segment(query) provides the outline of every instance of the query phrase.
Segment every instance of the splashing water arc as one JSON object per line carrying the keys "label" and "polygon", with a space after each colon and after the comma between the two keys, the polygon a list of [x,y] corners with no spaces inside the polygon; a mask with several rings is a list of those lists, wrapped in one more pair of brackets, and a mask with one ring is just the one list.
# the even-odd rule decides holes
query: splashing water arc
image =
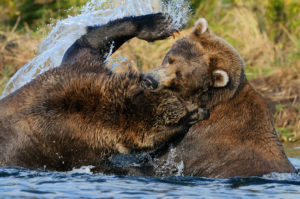
{"label": "splashing water arc", "polygon": [[112,20],[128,16],[134,16],[160,12],[167,13],[172,17],[174,22],[173,24],[174,28],[180,28],[187,21],[189,10],[189,4],[184,0],[170,0],[166,3],[164,3],[160,0],[90,0],[81,10],[79,15],[75,16],[70,16],[67,18],[57,22],[50,33],[42,43],[39,48],[38,56],[24,66],[19,70],[16,73],[8,82],[2,94],[2,98],[6,96],[32,80],[38,75],[52,68],[60,65],[63,56],[65,52],[81,35],[85,34],[87,26],[104,24]]}

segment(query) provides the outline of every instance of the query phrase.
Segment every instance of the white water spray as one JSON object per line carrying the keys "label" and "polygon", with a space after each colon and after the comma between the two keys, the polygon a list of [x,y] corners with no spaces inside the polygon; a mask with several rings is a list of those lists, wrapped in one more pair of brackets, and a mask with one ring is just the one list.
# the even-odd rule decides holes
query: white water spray
{"label": "white water spray", "polygon": [[[180,147],[175,148],[171,145],[169,148],[167,159],[160,163],[159,164],[158,162],[159,166],[155,165],[157,164],[153,165],[155,168],[156,175],[161,176],[183,176],[184,167],[184,163],[180,154],[184,153],[183,149]],[[177,153],[179,152],[176,150],[181,150],[181,152]]]}
{"label": "white water spray", "polygon": [[8,82],[3,92],[1,97],[4,97],[32,80],[38,75],[52,68],[60,65],[63,56],[67,49],[82,35],[86,33],[86,27],[88,26],[105,24],[110,21],[127,16],[136,16],[159,12],[168,13],[173,19],[173,24],[174,28],[178,29],[188,20],[189,7],[185,0],[170,0],[165,4],[158,0],[90,0],[81,10],[80,14],[76,16],[70,16],[67,18],[57,22],[50,33],[40,46],[38,56],[21,68]]}
{"label": "white water spray", "polygon": [[79,174],[93,174],[92,169],[96,167],[89,165],[91,166],[83,166],[79,168],[74,168],[70,171],[66,172],[70,174],[76,174],[74,173]]}

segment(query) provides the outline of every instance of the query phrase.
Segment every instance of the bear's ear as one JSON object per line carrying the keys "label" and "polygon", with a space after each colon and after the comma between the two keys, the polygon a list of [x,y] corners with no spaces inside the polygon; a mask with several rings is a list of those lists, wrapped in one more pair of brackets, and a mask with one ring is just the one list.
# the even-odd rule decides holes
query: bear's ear
{"label": "bear's ear", "polygon": [[201,36],[200,35],[205,33],[209,33],[208,22],[207,23],[206,19],[202,18],[199,18],[196,22],[193,29],[193,33],[197,36]]}
{"label": "bear's ear", "polygon": [[225,87],[228,83],[229,81],[229,77],[227,72],[223,70],[219,69],[218,69],[214,71],[213,71],[214,87],[220,88],[221,87]]}

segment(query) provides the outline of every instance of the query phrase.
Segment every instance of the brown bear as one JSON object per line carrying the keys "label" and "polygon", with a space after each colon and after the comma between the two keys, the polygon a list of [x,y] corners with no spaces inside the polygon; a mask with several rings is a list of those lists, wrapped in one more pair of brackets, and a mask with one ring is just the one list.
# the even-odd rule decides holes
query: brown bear
{"label": "brown bear", "polygon": [[[248,82],[244,72],[244,61],[237,51],[223,39],[212,34],[205,19],[198,19],[191,34],[176,42],[166,56],[161,67],[149,73],[145,78],[157,84],[159,89],[169,89],[177,92],[186,100],[197,104],[201,107],[209,109],[211,114],[208,120],[199,122],[192,126],[181,142],[172,151],[172,156],[177,157],[177,161],[183,161],[184,167],[183,174],[190,176],[219,177],[223,178],[235,176],[260,176],[273,172],[295,172],[294,168],[287,158],[282,145],[274,128],[272,116],[265,101]],[[156,170],[163,167],[170,152],[158,158]],[[162,175],[172,175],[166,171]]]}
{"label": "brown bear", "polygon": [[[158,91],[146,89],[143,74],[131,71],[120,73],[115,73],[105,66],[105,59],[110,51],[114,52],[125,42],[134,37],[149,41],[166,38],[174,32],[171,28],[172,21],[169,16],[160,13],[142,16],[128,17],[113,21],[101,26],[89,27],[86,34],[76,41],[66,52],[61,65],[42,74],[21,88],[0,101],[0,166],[20,166],[32,169],[47,167],[47,169],[64,171],[85,165],[93,165],[100,171],[104,172],[111,169],[107,160],[113,154],[120,153],[128,153],[132,150],[147,150],[154,149],[166,144],[174,138],[185,133],[192,124],[208,116],[208,112],[190,103],[185,102],[171,91],[163,90]],[[110,48],[113,43],[114,49]]]}

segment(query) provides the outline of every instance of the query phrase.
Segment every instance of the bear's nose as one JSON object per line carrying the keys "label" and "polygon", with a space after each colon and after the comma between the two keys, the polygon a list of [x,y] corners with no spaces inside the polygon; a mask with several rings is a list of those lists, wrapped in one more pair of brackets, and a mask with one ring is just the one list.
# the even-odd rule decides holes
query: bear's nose
{"label": "bear's nose", "polygon": [[209,119],[210,115],[210,113],[208,109],[204,109],[202,110],[203,112],[204,117],[203,120],[205,120]]}
{"label": "bear's nose", "polygon": [[152,90],[156,89],[158,87],[158,83],[154,78],[149,75],[146,75],[143,80],[143,87],[147,89]]}

